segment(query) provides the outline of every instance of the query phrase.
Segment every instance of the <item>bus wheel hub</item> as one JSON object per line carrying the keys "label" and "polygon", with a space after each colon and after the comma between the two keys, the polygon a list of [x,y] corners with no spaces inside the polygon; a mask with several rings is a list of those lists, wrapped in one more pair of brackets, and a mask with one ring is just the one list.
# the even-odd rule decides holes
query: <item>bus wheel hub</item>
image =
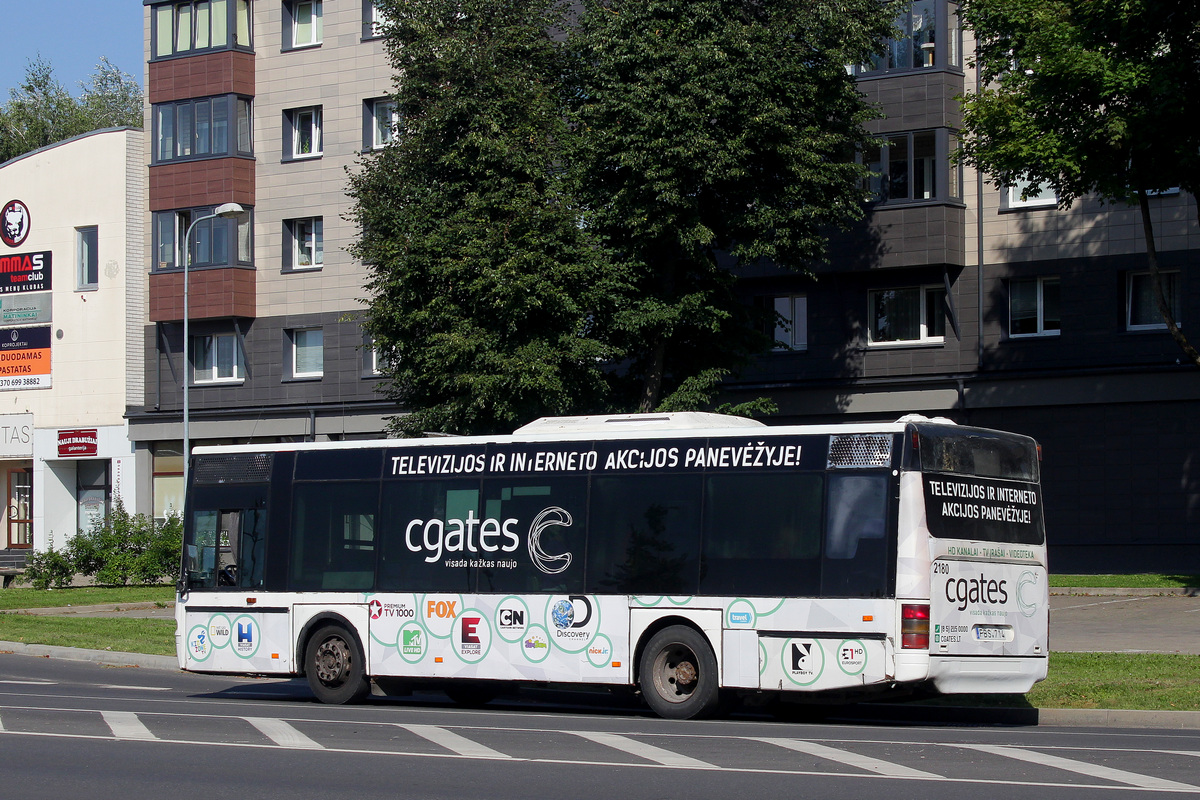
{"label": "bus wheel hub", "polygon": [[347,673],[349,661],[349,653],[344,643],[336,638],[323,643],[319,648],[316,657],[317,676],[324,683],[334,683],[342,679]]}
{"label": "bus wheel hub", "polygon": [[697,676],[697,671],[695,665],[690,661],[682,661],[676,665],[674,672],[676,685],[687,686],[695,683]]}

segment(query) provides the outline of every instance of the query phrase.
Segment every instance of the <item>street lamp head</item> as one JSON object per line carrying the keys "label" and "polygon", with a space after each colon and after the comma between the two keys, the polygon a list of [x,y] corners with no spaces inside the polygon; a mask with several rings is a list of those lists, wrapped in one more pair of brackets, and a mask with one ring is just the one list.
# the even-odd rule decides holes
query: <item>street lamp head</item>
{"label": "street lamp head", "polygon": [[214,212],[214,216],[227,219],[238,217],[245,213],[245,209],[237,203],[230,202],[221,205],[216,208]]}

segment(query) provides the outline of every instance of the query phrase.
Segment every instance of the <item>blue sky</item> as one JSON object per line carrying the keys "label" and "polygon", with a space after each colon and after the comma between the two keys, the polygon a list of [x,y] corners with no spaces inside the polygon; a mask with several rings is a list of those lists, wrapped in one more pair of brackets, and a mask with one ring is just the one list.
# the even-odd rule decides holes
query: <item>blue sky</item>
{"label": "blue sky", "polygon": [[27,63],[39,55],[53,66],[56,79],[73,94],[78,94],[80,84],[92,75],[102,55],[143,84],[143,6],[141,0],[0,0],[0,104],[7,103],[10,89],[19,84],[24,75]]}

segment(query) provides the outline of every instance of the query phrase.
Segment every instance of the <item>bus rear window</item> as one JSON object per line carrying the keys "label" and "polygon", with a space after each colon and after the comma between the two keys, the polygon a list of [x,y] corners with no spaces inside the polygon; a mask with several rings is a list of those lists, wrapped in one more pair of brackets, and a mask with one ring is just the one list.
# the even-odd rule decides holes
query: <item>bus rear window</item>
{"label": "bus rear window", "polygon": [[915,429],[919,438],[919,457],[921,471],[958,474],[1035,483],[1039,482],[1039,468],[1035,441],[1027,437],[956,426],[928,425],[915,425]]}

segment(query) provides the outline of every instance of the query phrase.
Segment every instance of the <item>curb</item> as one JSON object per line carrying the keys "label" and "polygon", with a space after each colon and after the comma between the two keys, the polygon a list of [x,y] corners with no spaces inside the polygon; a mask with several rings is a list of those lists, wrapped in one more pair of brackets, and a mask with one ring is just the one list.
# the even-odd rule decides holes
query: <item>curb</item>
{"label": "curb", "polygon": [[1148,588],[1120,588],[1098,587],[1051,587],[1050,596],[1182,596],[1195,597],[1200,596],[1200,587]]}
{"label": "curb", "polygon": [[9,652],[22,655],[88,662],[111,666],[120,666],[172,671],[180,671],[176,657],[109,651],[23,643],[19,642],[0,641],[0,652]]}
{"label": "curb", "polygon": [[7,609],[0,614],[8,614],[42,616],[69,616],[79,614],[83,615],[103,613],[148,610],[172,610],[176,606],[174,601],[163,603],[151,601],[89,605],[40,607],[21,609]]}

